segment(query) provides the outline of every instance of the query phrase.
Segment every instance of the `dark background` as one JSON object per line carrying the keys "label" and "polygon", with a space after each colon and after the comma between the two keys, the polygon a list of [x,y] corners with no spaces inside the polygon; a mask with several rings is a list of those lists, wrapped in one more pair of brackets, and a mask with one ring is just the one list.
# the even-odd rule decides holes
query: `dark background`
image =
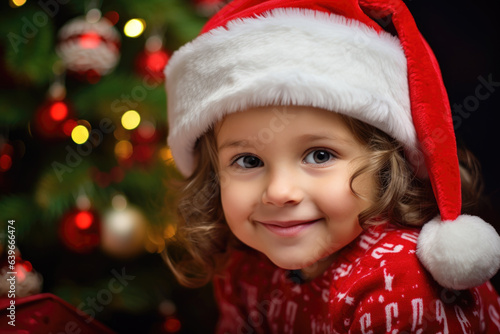
{"label": "dark background", "polygon": [[[494,1],[457,1],[449,2],[441,1],[414,0],[406,2],[421,32],[433,50],[440,65],[444,82],[448,92],[451,107],[470,103],[467,118],[462,117],[462,122],[455,122],[457,141],[468,148],[478,159],[482,167],[486,198],[490,203],[484,206],[481,216],[499,231],[500,227],[500,179],[499,166],[500,144],[498,124],[500,120],[500,87],[496,87],[489,97],[480,101],[477,106],[472,103],[477,86],[481,84],[479,77],[486,79],[491,75],[491,80],[500,86],[500,50],[499,46],[500,36],[500,22],[493,7]],[[498,292],[500,289],[500,275],[496,274],[492,281]],[[487,92],[481,88],[480,93]]]}

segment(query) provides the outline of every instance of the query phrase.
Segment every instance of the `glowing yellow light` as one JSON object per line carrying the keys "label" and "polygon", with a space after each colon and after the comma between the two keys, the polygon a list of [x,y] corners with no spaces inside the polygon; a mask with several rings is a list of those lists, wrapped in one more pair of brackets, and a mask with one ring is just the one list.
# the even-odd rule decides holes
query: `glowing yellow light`
{"label": "glowing yellow light", "polygon": [[164,233],[164,237],[168,239],[169,239],[175,236],[176,232],[176,228],[172,225],[169,225],[165,228]]}
{"label": "glowing yellow light", "polygon": [[122,115],[121,121],[122,125],[125,129],[130,130],[134,129],[140,124],[141,118],[138,112],[134,110],[130,110],[126,112]]}
{"label": "glowing yellow light", "polygon": [[160,149],[159,154],[160,156],[166,164],[173,165],[174,163],[174,162],[170,148],[166,147]]}
{"label": "glowing yellow light", "polygon": [[124,140],[122,140],[115,145],[115,147],[114,151],[116,156],[121,159],[127,159],[131,156],[133,152],[133,148],[132,144],[128,141]]}
{"label": "glowing yellow light", "polygon": [[124,32],[126,36],[134,38],[140,36],[143,32],[145,28],[145,22],[141,19],[131,19],[125,24],[124,28]]}
{"label": "glowing yellow light", "polygon": [[71,135],[72,140],[77,144],[82,144],[86,142],[89,137],[89,133],[88,128],[82,125],[78,125],[72,130]]}
{"label": "glowing yellow light", "polygon": [[[151,253],[161,253],[165,248],[165,241],[161,234],[161,231],[157,229],[149,227],[147,231],[147,236],[145,239],[145,245],[144,245],[147,251]],[[175,232],[175,227],[174,230]]]}
{"label": "glowing yellow light", "polygon": [[17,7],[19,7],[25,4],[26,2],[26,0],[11,0],[12,5],[13,5]]}

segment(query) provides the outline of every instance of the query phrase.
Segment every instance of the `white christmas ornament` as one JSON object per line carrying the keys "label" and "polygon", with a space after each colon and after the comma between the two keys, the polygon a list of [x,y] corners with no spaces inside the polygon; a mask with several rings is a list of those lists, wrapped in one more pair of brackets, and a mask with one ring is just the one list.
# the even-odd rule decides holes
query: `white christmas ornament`
{"label": "white christmas ornament", "polygon": [[139,253],[143,248],[146,230],[146,220],[141,211],[128,205],[127,207],[119,209],[114,208],[104,214],[101,235],[102,248],[105,252],[112,256],[125,258],[133,256]]}
{"label": "white christmas ornament", "polygon": [[59,33],[59,42],[56,49],[57,53],[61,58],[67,69],[74,72],[83,73],[89,71],[94,71],[100,75],[108,74],[118,63],[120,56],[119,50],[120,46],[120,35],[118,31],[108,19],[102,18],[98,20],[89,20],[88,17],[79,17],[70,21],[62,27]]}

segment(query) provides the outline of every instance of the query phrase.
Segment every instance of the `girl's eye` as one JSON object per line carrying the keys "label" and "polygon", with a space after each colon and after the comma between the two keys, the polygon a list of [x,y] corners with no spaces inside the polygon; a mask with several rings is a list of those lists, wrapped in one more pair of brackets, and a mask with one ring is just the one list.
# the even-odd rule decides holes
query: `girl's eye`
{"label": "girl's eye", "polygon": [[333,154],[326,150],[318,149],[320,150],[315,150],[308,153],[304,160],[305,163],[312,164],[324,164],[329,162],[336,157]]}
{"label": "girl's eye", "polygon": [[250,155],[246,155],[238,158],[233,162],[233,164],[235,163],[242,168],[255,168],[260,167],[264,164],[263,163],[260,159],[254,156]]}

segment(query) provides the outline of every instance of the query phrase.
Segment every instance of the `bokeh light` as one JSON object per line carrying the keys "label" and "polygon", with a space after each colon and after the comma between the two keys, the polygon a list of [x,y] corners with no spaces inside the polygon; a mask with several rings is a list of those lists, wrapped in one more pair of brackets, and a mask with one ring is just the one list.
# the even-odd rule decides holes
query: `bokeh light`
{"label": "bokeh light", "polygon": [[141,118],[138,112],[134,110],[129,110],[122,115],[121,122],[123,127],[128,130],[132,130],[134,129],[140,124]]}
{"label": "bokeh light", "polygon": [[116,24],[119,20],[119,14],[115,11],[109,11],[103,16],[111,22],[111,24],[116,25]]}
{"label": "bokeh light", "polygon": [[11,7],[18,7],[23,6],[26,2],[26,0],[12,0],[10,1]]}
{"label": "bokeh light", "polygon": [[176,232],[176,228],[172,225],[168,225],[164,230],[164,237],[167,239],[169,239],[175,236]]}
{"label": "bokeh light", "polygon": [[118,142],[115,146],[115,150],[114,151],[117,158],[125,160],[131,157],[133,153],[133,148],[132,144],[128,141],[127,140],[123,140]]}
{"label": "bokeh light", "polygon": [[176,318],[172,316],[173,317],[168,317],[165,321],[164,325],[164,329],[165,329],[167,333],[174,333],[178,332],[181,328],[181,322]]}
{"label": "bokeh light", "polygon": [[50,108],[49,112],[52,119],[56,121],[60,121],[66,118],[68,114],[68,108],[66,104],[62,102],[55,102]]}
{"label": "bokeh light", "polygon": [[145,27],[145,23],[143,20],[139,19],[132,19],[128,21],[127,22],[124,27],[124,32],[126,36],[134,38],[140,36],[144,31]]}
{"label": "bokeh light", "polygon": [[82,144],[86,142],[88,140],[89,136],[89,130],[83,125],[78,125],[72,130],[71,135],[71,137],[73,141],[77,144]]}
{"label": "bokeh light", "polygon": [[4,172],[8,170],[9,170],[12,165],[12,159],[9,155],[5,154],[0,157],[0,171]]}
{"label": "bokeh light", "polygon": [[160,148],[159,154],[161,158],[166,164],[173,165],[174,163],[172,153],[169,147],[165,147],[161,149]]}
{"label": "bokeh light", "polygon": [[87,211],[80,211],[75,217],[75,223],[78,228],[83,229],[81,230],[87,229],[91,226],[93,221],[93,217],[91,213]]}
{"label": "bokeh light", "polygon": [[82,49],[95,49],[100,45],[102,41],[101,37],[97,32],[91,31],[81,35],[81,36],[79,40],[80,45]]}
{"label": "bokeh light", "polygon": [[72,119],[65,121],[63,127],[63,131],[66,136],[70,137],[73,130],[78,124],[75,120],[70,120]]}

